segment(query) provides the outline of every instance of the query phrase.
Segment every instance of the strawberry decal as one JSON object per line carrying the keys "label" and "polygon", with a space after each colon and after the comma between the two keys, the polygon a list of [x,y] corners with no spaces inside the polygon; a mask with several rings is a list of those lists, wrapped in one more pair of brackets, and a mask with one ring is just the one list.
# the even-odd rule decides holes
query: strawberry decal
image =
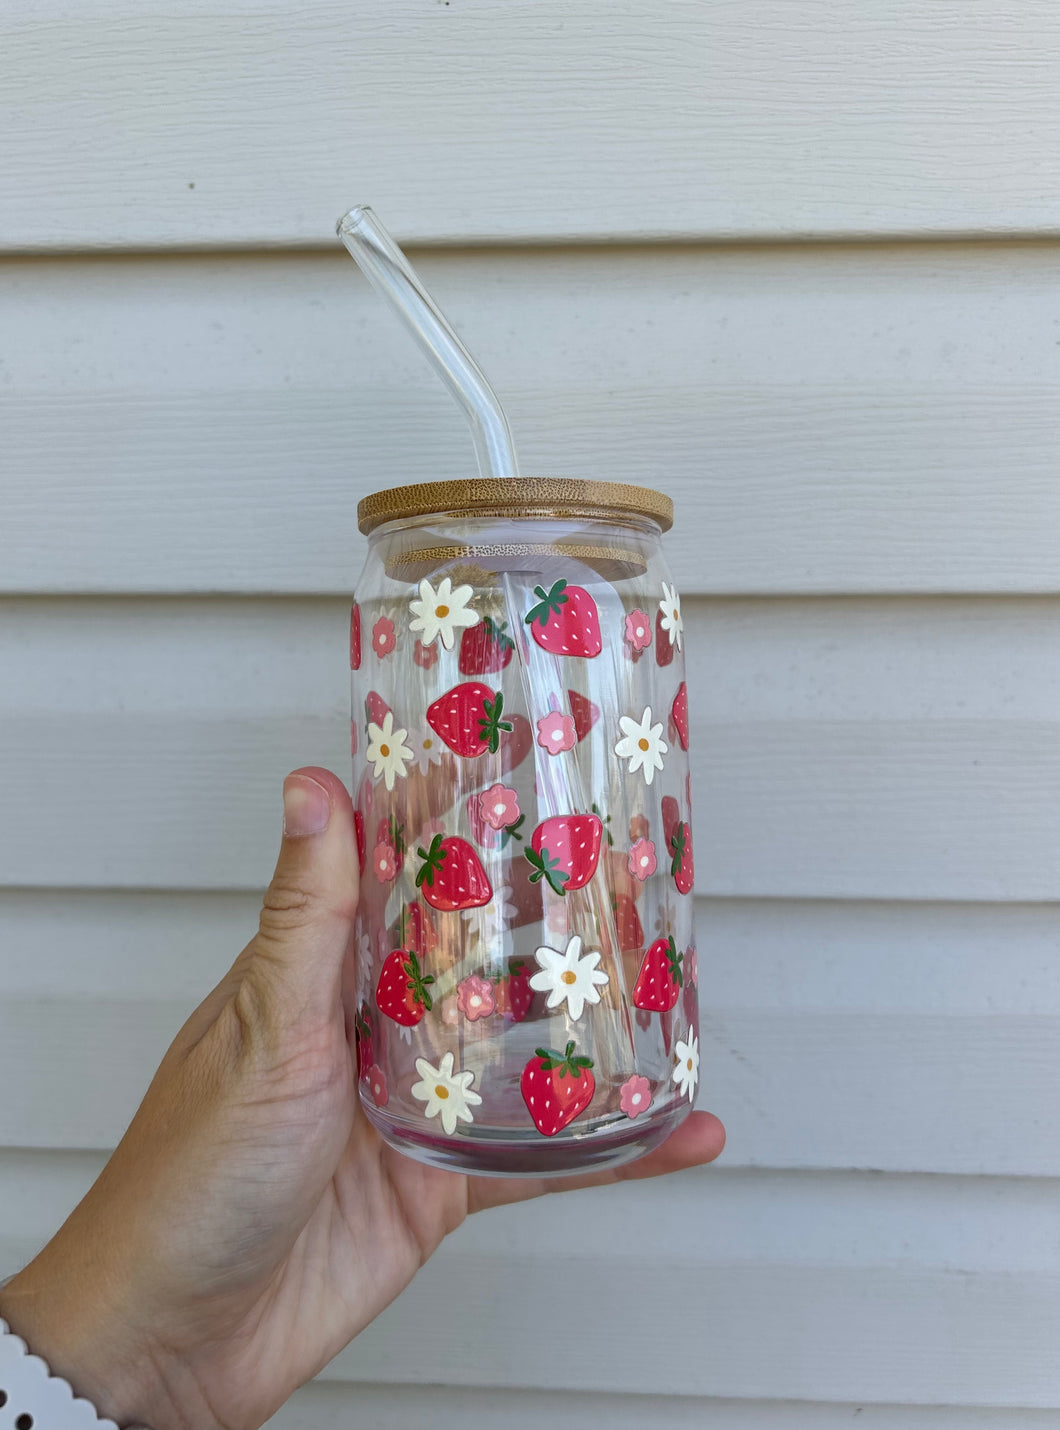
{"label": "strawberry decal", "polygon": [[631,952],[643,948],[644,932],[633,898],[624,893],[615,893],[611,899],[619,950],[621,952]]}
{"label": "strawberry decal", "polygon": [[678,952],[672,935],[667,938],[661,938],[652,944],[645,955],[631,998],[635,1006],[641,1009],[657,1012],[669,1011],[676,1005],[683,983],[681,965],[684,955]]}
{"label": "strawberry decal", "polygon": [[686,681],[682,681],[672,704],[671,717],[681,748],[686,752],[689,748],[688,702]]}
{"label": "strawberry decal", "polygon": [[535,1049],[535,1056],[526,1064],[521,1079],[521,1089],[524,1101],[539,1131],[546,1136],[554,1136],[578,1116],[590,1103],[595,1091],[592,1059],[575,1055],[575,1043],[570,1041],[562,1053],[546,1048]]}
{"label": "strawberry decal", "polygon": [[548,818],[536,827],[531,838],[531,847],[523,852],[534,870],[529,877],[532,884],[545,879],[556,894],[562,895],[585,886],[595,873],[600,853],[603,826],[599,817],[593,814],[574,814]]}
{"label": "strawberry decal", "polygon": [[396,949],[388,956],[383,965],[376,989],[376,1003],[382,1013],[403,1026],[413,1026],[419,1023],[426,1012],[431,1010],[433,1002],[426,986],[434,982],[432,975],[423,975],[416,953]]}
{"label": "strawberry decal", "polygon": [[533,991],[530,986],[531,969],[525,960],[518,958],[510,960],[508,974],[500,976],[495,983],[494,995],[496,1011],[502,1014],[513,1022],[522,1022],[529,1013],[533,997]]}
{"label": "strawberry decal", "polygon": [[594,599],[586,590],[559,580],[547,591],[539,585],[533,589],[540,600],[524,618],[536,643],[545,650],[558,655],[593,657],[600,653],[602,646],[598,610]]}
{"label": "strawberry decal", "polygon": [[493,896],[492,886],[484,868],[471,845],[461,837],[436,834],[428,851],[418,847],[417,853],[424,861],[416,877],[416,884],[429,904],[440,911],[453,911],[484,906]]}
{"label": "strawberry decal", "polygon": [[499,748],[501,732],[512,732],[512,722],[503,720],[503,695],[480,682],[466,682],[452,688],[427,708],[427,720],[431,727],[456,754],[468,758],[477,757],[488,751],[495,754]]}
{"label": "strawberry decal", "polygon": [[458,667],[462,675],[479,675],[499,672],[509,665],[514,651],[514,642],[507,633],[507,622],[498,624],[486,615],[479,624],[465,630],[461,639]]}
{"label": "strawberry decal", "polygon": [[664,844],[666,849],[672,853],[672,840],[680,820],[680,810],[676,799],[672,796],[666,794],[661,801],[661,813]]}
{"label": "strawberry decal", "polygon": [[366,719],[367,723],[373,723],[381,727],[384,723],[387,714],[392,713],[391,708],[382,698],[379,694],[370,690],[365,700]]}
{"label": "strawberry decal", "polygon": [[363,875],[366,866],[367,856],[364,816],[361,810],[354,810],[354,819],[355,834],[358,856],[359,872]]}
{"label": "strawberry decal", "polygon": [[416,953],[422,957],[429,955],[435,949],[438,939],[437,932],[431,919],[425,908],[417,902],[403,907],[391,930],[391,935],[395,944],[402,949]]}
{"label": "strawberry decal", "polygon": [[691,891],[694,881],[694,869],[691,828],[687,822],[682,821],[677,824],[670,841],[670,847],[672,854],[671,870],[677,889],[683,894],[687,894]]}
{"label": "strawberry decal", "polygon": [[572,688],[568,693],[571,715],[574,721],[576,740],[579,744],[587,736],[600,717],[600,711],[599,706]]}

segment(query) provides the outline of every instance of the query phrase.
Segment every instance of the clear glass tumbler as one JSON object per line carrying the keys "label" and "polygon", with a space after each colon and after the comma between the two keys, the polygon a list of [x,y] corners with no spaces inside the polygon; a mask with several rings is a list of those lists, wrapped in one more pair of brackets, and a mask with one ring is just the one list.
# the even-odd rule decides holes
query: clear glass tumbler
{"label": "clear glass tumbler", "polygon": [[660,536],[672,523],[672,502],[655,491],[611,483],[521,478],[428,484],[379,492],[361,502],[357,517],[371,544],[351,614],[353,784],[362,890],[358,919],[358,1068],[364,1109],[386,1141],[411,1156],[442,1167],[499,1175],[572,1173],[633,1160],[661,1142],[692,1108],[699,1064],[688,714],[680,601],[660,553]]}

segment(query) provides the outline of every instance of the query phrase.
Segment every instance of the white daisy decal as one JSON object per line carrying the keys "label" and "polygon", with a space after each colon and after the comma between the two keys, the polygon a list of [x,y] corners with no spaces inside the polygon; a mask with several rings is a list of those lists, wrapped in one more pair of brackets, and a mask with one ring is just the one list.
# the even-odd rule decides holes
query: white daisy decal
{"label": "white daisy decal", "polygon": [[475,1074],[471,1071],[454,1072],[454,1054],[447,1051],[436,1068],[423,1058],[416,1059],[415,1068],[421,1080],[411,1087],[411,1096],[425,1104],[424,1115],[428,1119],[440,1116],[444,1132],[451,1136],[455,1130],[458,1120],[468,1123],[474,1122],[470,1107],[482,1103],[482,1097],[471,1089]]}
{"label": "white daisy decal", "polygon": [[655,771],[663,769],[663,757],[668,751],[668,745],[662,737],[663,722],[652,724],[652,711],[650,706],[645,709],[639,722],[628,716],[621,716],[619,722],[623,735],[615,746],[615,752],[620,758],[629,760],[629,774],[642,770],[646,784],[652,785]]}
{"label": "white daisy decal", "polygon": [[582,1014],[586,1003],[595,1004],[600,1002],[598,986],[608,983],[608,975],[597,967],[600,957],[600,952],[591,952],[581,957],[582,941],[580,936],[572,936],[563,954],[547,946],[538,947],[534,956],[542,969],[529,980],[531,988],[549,993],[546,1006],[552,1010],[566,1001],[569,1017],[576,1021]]}
{"label": "white daisy decal", "polygon": [[506,885],[495,889],[493,898],[486,905],[465,909],[461,915],[470,942],[478,941],[488,946],[500,941],[517,912],[515,905],[511,902],[512,888]]}
{"label": "white daisy decal", "polygon": [[682,639],[683,623],[681,613],[680,597],[676,594],[676,587],[663,583],[663,596],[659,604],[661,616],[661,627],[668,634],[670,645],[676,644],[678,650],[682,650]]}
{"label": "white daisy decal", "polygon": [[407,737],[413,751],[413,761],[417,769],[424,774],[429,772],[430,767],[440,763],[443,750],[442,742],[435,732],[429,726],[424,730],[412,730]]}
{"label": "white daisy decal", "polygon": [[422,645],[429,646],[440,636],[443,645],[448,651],[454,647],[456,629],[474,626],[481,620],[479,613],[471,609],[469,604],[474,594],[472,586],[463,585],[454,589],[450,578],[444,577],[436,590],[426,578],[420,582],[419,597],[410,600],[409,607],[415,619],[410,621],[410,630],[419,633]]}
{"label": "white daisy decal", "polygon": [[693,1102],[697,1083],[700,1058],[698,1042],[695,1032],[690,1026],[686,1041],[678,1039],[675,1045],[675,1066],[672,1077],[673,1082],[678,1086],[679,1095],[687,1095],[689,1102]]}
{"label": "white daisy decal", "polygon": [[369,743],[365,758],[373,765],[373,774],[376,779],[383,777],[388,791],[393,790],[396,777],[406,778],[406,766],[413,759],[414,751],[404,743],[407,733],[405,729],[393,729],[393,711],[387,711],[381,726],[373,722],[368,722]]}

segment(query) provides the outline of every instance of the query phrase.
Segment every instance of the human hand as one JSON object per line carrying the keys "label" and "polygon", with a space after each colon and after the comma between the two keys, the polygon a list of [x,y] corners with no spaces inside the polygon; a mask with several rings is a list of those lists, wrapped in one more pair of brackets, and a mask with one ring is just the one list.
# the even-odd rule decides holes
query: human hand
{"label": "human hand", "polygon": [[41,1254],[0,1292],[0,1314],[50,1366],[117,1423],[168,1427],[257,1427],[396,1297],[445,1236],[474,1211],[551,1192],[659,1174],[710,1161],[722,1151],[725,1131],[711,1114],[695,1113],[654,1153],[614,1171],[574,1178],[506,1180],[465,1176],[415,1162],[386,1147],[359,1108],[353,1047],[352,922],[357,900],[357,858],[351,801],[342,781],[326,770],[307,767],[285,781],[285,836],[255,937],[177,1035],[121,1143],[91,1190]]}

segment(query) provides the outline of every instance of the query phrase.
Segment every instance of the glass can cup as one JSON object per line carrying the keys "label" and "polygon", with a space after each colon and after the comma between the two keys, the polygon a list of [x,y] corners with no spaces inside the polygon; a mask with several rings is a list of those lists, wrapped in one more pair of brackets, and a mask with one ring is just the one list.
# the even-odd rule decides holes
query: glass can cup
{"label": "glass can cup", "polygon": [[672,502],[655,491],[612,483],[523,478],[435,483],[382,491],[361,501],[357,517],[370,547],[351,613],[353,793],[362,888],[356,926],[358,1076],[365,1111],[386,1142],[415,1158],[451,1169],[498,1175],[563,1174],[620,1164],[656,1147],[688,1114],[695,1094],[699,1061],[688,711],[680,599],[661,555],[661,535],[672,523]]}

